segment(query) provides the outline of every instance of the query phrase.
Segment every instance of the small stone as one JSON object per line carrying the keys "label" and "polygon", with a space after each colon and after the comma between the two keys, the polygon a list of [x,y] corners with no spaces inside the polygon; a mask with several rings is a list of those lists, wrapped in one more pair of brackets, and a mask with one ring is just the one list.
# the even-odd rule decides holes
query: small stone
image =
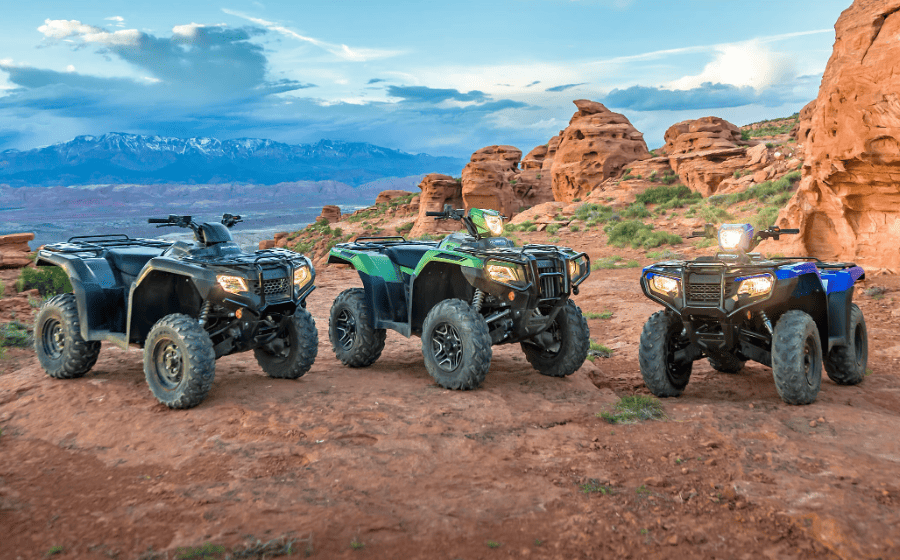
{"label": "small stone", "polygon": [[815,426],[816,428],[817,424],[815,420],[809,422],[809,426],[814,428]]}
{"label": "small stone", "polygon": [[687,474],[688,472],[688,467],[687,469],[686,467],[681,469],[682,474]]}
{"label": "small stone", "polygon": [[679,536],[677,535],[673,535],[666,539],[666,543],[669,545],[674,546],[678,545],[679,541]]}
{"label": "small stone", "polygon": [[888,490],[883,490],[882,493],[883,496],[888,497],[890,494]]}
{"label": "small stone", "polygon": [[820,424],[825,422],[825,419],[823,417],[819,417],[817,420],[818,424],[819,422]]}
{"label": "small stone", "polygon": [[756,408],[755,407],[753,403],[752,403],[751,403],[748,405],[750,409]]}

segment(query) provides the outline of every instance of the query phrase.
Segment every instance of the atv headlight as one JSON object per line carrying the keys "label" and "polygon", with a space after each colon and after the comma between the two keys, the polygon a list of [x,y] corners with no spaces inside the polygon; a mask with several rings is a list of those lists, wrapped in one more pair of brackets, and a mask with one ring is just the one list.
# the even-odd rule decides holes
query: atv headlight
{"label": "atv headlight", "polygon": [[650,288],[655,292],[659,293],[668,297],[673,298],[677,296],[680,290],[680,281],[677,279],[665,276],[655,274],[648,278]]}
{"label": "atv headlight", "polygon": [[513,285],[524,283],[524,271],[521,266],[510,263],[495,261],[490,261],[485,265],[485,270],[488,276],[494,281],[506,284]]}
{"label": "atv headlight", "polygon": [[307,284],[311,279],[311,272],[307,266],[304,265],[294,270],[293,277],[293,283],[297,288],[301,288]]}
{"label": "atv headlight", "polygon": [[218,275],[217,280],[219,284],[225,291],[233,293],[245,292],[248,291],[247,283],[244,278],[236,276],[224,275]]}
{"label": "atv headlight", "polygon": [[749,224],[725,224],[720,227],[718,234],[718,240],[720,248],[724,251],[729,252],[736,252],[734,251],[746,252],[750,250],[750,245],[754,234],[753,227]]}
{"label": "atv headlight", "polygon": [[492,235],[496,236],[500,236],[503,231],[503,222],[501,216],[488,215],[484,215],[485,223]]}
{"label": "atv headlight", "polygon": [[583,256],[576,259],[569,260],[567,264],[569,276],[572,283],[576,282],[588,273],[586,260]]}
{"label": "atv headlight", "polygon": [[745,294],[754,297],[764,295],[770,292],[773,286],[773,280],[770,274],[763,275],[740,279],[741,281],[738,290],[738,295]]}

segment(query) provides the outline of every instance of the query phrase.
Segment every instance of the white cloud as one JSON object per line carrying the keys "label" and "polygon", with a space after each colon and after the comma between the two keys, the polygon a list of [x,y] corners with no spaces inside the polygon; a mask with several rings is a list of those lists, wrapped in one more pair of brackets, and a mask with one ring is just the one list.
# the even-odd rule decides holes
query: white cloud
{"label": "white cloud", "polygon": [[120,16],[110,16],[112,17],[103,18],[107,21],[111,21],[117,27],[124,27],[124,18]]}
{"label": "white cloud", "polygon": [[66,72],[72,73],[76,72],[76,70],[75,66],[70,64],[66,68]]}
{"label": "white cloud", "polygon": [[257,24],[286,36],[309,43],[345,60],[357,62],[364,62],[377,59],[388,58],[403,54],[403,51],[379,49],[357,48],[352,48],[346,45],[329,43],[315,38],[302,35],[288,28],[260,18],[256,18],[242,13],[223,8],[223,12]]}
{"label": "white cloud", "polygon": [[224,23],[216,24],[200,24],[191,22],[193,23],[182,25],[173,26],[173,34],[181,36],[185,38],[192,38],[196,37],[199,29],[220,27],[218,28],[224,28],[228,26]]}
{"label": "white cloud", "polygon": [[704,83],[727,84],[739,87],[749,86],[758,90],[787,81],[797,76],[796,65],[793,58],[786,54],[772,51],[759,38],[747,42],[719,45],[715,47],[715,58],[705,66],[700,74],[679,78],[664,85],[670,89],[687,90],[699,87]]}
{"label": "white cloud", "polygon": [[77,20],[54,20],[46,19],[44,24],[37,29],[47,38],[54,40],[69,40],[69,38],[74,37],[86,43],[92,43],[123,46],[136,44],[142,33],[136,30],[120,30],[111,33],[101,28],[85,24]]}

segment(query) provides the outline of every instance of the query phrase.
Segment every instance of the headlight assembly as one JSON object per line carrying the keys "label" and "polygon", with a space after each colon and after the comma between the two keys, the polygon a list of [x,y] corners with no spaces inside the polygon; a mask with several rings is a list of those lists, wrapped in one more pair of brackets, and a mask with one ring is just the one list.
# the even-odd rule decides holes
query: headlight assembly
{"label": "headlight assembly", "polygon": [[500,216],[484,215],[485,223],[492,235],[496,236],[500,236],[503,231],[503,221]]}
{"label": "headlight assembly", "polygon": [[766,274],[762,275],[741,279],[737,293],[738,295],[745,294],[754,297],[767,294],[772,290],[773,284],[772,275]]}
{"label": "headlight assembly", "polygon": [[217,280],[219,284],[225,291],[233,293],[245,292],[248,291],[246,280],[242,277],[226,275],[218,275]]}
{"label": "headlight assembly", "polygon": [[718,240],[721,250],[727,252],[745,252],[749,251],[754,233],[753,227],[748,224],[725,224],[720,227],[718,234]]}
{"label": "headlight assembly", "polygon": [[294,270],[293,277],[293,283],[297,288],[301,288],[307,284],[311,279],[311,272],[307,266],[304,265]]}
{"label": "headlight assembly", "polygon": [[488,261],[485,267],[485,271],[490,279],[505,284],[512,285],[523,284],[525,280],[524,271],[521,266],[510,263],[495,261]]}
{"label": "headlight assembly", "polygon": [[583,256],[569,261],[567,263],[569,277],[571,282],[576,282],[588,273],[587,266],[587,261]]}
{"label": "headlight assembly", "polygon": [[648,283],[651,290],[665,296],[672,298],[676,297],[680,291],[680,281],[677,279],[665,276],[655,274],[648,278]]}

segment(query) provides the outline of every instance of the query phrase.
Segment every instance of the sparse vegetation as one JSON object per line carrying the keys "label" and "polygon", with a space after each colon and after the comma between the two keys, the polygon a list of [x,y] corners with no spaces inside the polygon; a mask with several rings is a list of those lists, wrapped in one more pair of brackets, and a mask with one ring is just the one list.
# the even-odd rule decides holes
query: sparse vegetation
{"label": "sparse vegetation", "polygon": [[501,545],[500,543],[492,540],[490,540],[486,543],[489,548],[495,549],[500,547]]}
{"label": "sparse vegetation", "polygon": [[215,545],[211,543],[207,543],[195,548],[190,547],[182,548],[178,548],[176,551],[176,560],[205,560],[213,558],[217,555],[221,555],[225,553],[226,550],[224,546],[219,545]]}
{"label": "sparse vegetation", "polygon": [[364,543],[356,539],[353,539],[350,544],[350,548],[354,550],[359,550],[365,547]]}
{"label": "sparse vegetation", "polygon": [[576,232],[580,231],[580,227],[577,224],[573,223],[569,225],[569,230],[572,232]]}
{"label": "sparse vegetation", "polygon": [[634,268],[641,265],[635,260],[629,260],[625,263],[623,258],[616,255],[608,257],[603,257],[592,262],[591,265],[591,270],[624,268]]}
{"label": "sparse vegetation", "polygon": [[545,231],[549,234],[554,234],[558,232],[558,231],[562,226],[562,224],[554,223],[555,224],[550,224],[546,227]]}
{"label": "sparse vegetation", "polygon": [[590,343],[590,353],[596,356],[597,355],[608,357],[612,355],[613,351],[612,349],[604,345],[591,340]]}
{"label": "sparse vegetation", "polygon": [[67,293],[72,292],[72,287],[65,270],[56,266],[32,268],[29,267],[23,268],[20,276],[16,284],[16,288],[18,292],[34,289],[38,290],[42,297],[46,297],[62,293]]}
{"label": "sparse vegetation", "polygon": [[56,555],[62,553],[64,550],[63,546],[59,545],[54,545],[56,546],[53,546],[46,552],[45,557],[48,557]]}
{"label": "sparse vegetation", "polygon": [[400,235],[404,235],[410,231],[413,227],[415,222],[413,220],[412,222],[408,222],[397,227],[396,230]]}
{"label": "sparse vegetation", "polygon": [[658,260],[666,260],[681,259],[682,255],[676,252],[667,249],[662,251],[655,251],[647,252],[646,256],[651,259]]}
{"label": "sparse vegetation", "polygon": [[2,352],[2,348],[11,347],[27,348],[32,345],[33,340],[28,326],[15,320],[10,322],[0,324],[0,352]]}
{"label": "sparse vegetation", "polygon": [[614,312],[610,311],[604,311],[599,313],[593,312],[585,312],[584,317],[588,319],[601,319],[606,320],[612,318]]}
{"label": "sparse vegetation", "polygon": [[636,203],[649,204],[656,204],[656,211],[679,208],[696,201],[702,200],[702,196],[698,193],[691,190],[683,184],[678,184],[674,186],[663,186],[653,187],[636,196]]}
{"label": "sparse vegetation", "polygon": [[876,285],[865,289],[863,292],[865,295],[874,299],[882,299],[887,291],[885,287]]}
{"label": "sparse vegetation", "polygon": [[635,202],[630,205],[622,212],[622,216],[626,218],[641,218],[648,217],[651,215],[643,202]]}
{"label": "sparse vegetation", "polygon": [[639,220],[632,220],[609,225],[604,229],[608,235],[608,244],[618,247],[629,245],[635,249],[639,248],[650,249],[666,244],[674,245],[683,242],[680,236],[661,231],[654,231],[653,226],[644,223]]}
{"label": "sparse vegetation", "polygon": [[[743,140],[748,140],[753,137],[770,136],[789,133],[794,126],[799,122],[799,113],[795,113],[789,117],[773,119],[752,123],[742,128],[741,135]],[[756,129],[750,127],[756,126]]]}
{"label": "sparse vegetation", "polygon": [[595,479],[590,479],[585,483],[578,486],[583,494],[591,494],[598,493],[602,495],[608,495],[613,493],[612,488],[608,486],[602,485]]}
{"label": "sparse vegetation", "polygon": [[597,414],[597,416],[602,418],[612,424],[625,424],[634,423],[644,420],[663,420],[667,418],[659,400],[655,397],[643,395],[630,395],[621,398],[614,406],[614,412],[609,412],[605,411]]}

